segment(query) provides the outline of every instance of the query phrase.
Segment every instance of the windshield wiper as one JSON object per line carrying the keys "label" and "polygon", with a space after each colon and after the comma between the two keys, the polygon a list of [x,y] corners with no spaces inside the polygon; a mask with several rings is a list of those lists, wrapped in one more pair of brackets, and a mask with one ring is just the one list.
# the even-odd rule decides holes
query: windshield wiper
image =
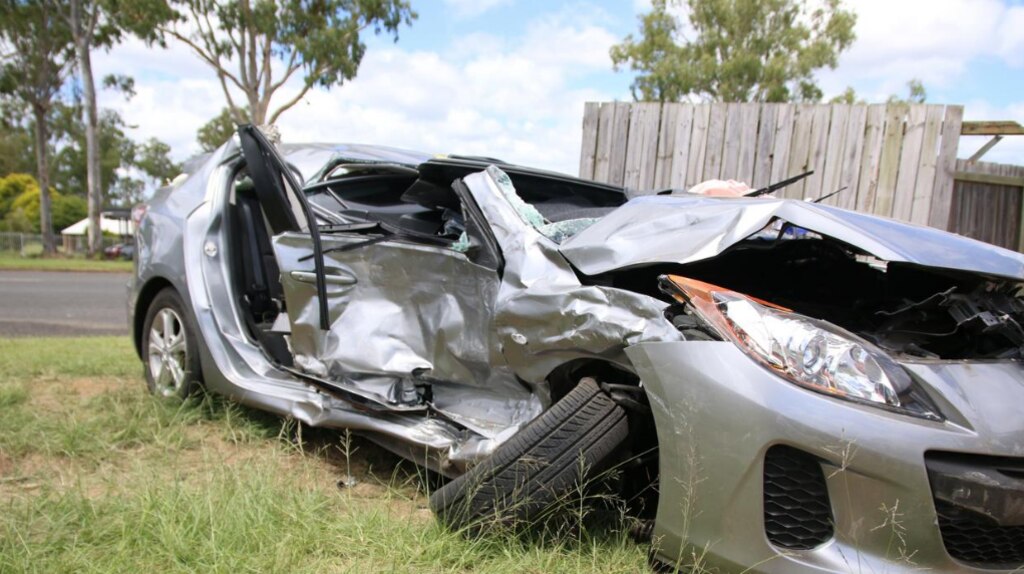
{"label": "windshield wiper", "polygon": [[797,182],[813,174],[814,170],[809,171],[787,179],[753,191],[747,194],[743,197],[757,197],[768,194]]}

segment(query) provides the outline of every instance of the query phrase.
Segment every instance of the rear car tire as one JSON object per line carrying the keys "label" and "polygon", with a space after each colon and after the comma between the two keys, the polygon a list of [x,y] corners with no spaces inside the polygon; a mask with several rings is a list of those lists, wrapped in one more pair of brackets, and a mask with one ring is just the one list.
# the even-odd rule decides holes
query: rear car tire
{"label": "rear car tire", "polygon": [[585,379],[557,403],[496,449],[492,455],[433,493],[430,498],[430,506],[441,522],[451,529],[475,535],[494,527],[511,527],[530,526],[553,515],[558,502],[574,491],[577,484],[586,484],[628,437],[627,414],[591,379]]}
{"label": "rear car tire", "polygon": [[199,359],[197,335],[178,293],[170,288],[165,288],[155,296],[147,310],[142,333],[142,357],[147,386],[151,393],[157,396],[184,399],[195,393],[201,386],[201,369]]}

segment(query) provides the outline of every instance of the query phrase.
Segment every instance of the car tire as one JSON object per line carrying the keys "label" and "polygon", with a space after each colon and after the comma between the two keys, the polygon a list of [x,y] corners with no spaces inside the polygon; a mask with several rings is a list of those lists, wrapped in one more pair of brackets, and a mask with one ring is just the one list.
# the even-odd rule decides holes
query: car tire
{"label": "car tire", "polygon": [[170,288],[165,288],[155,296],[147,310],[142,333],[142,357],[147,386],[151,393],[160,397],[184,399],[197,392],[201,384],[201,368],[199,359],[197,335],[178,293]]}
{"label": "car tire", "polygon": [[531,526],[542,520],[556,515],[557,504],[596,475],[628,437],[627,414],[591,379],[584,379],[557,403],[496,449],[489,457],[436,491],[430,496],[430,506],[440,521],[450,529],[476,535],[496,527],[514,527]]}

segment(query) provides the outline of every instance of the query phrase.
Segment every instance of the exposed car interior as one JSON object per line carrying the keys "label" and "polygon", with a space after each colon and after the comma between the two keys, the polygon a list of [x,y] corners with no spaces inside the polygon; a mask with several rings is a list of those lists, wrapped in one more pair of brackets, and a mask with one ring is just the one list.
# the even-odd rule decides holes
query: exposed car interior
{"label": "exposed car interior", "polygon": [[[444,226],[452,217],[461,216],[462,205],[451,185],[457,180],[484,169],[487,164],[464,160],[430,160],[413,169],[406,166],[378,164],[369,169],[359,165],[339,163],[326,171],[327,176],[305,186],[307,198],[325,211],[340,217],[346,222],[379,222],[412,234],[448,237],[452,230]],[[627,200],[621,190],[614,187],[567,178],[540,177],[529,171],[503,165],[502,169],[508,173],[519,196],[538,210],[548,222],[555,223],[571,219],[601,217]]]}
{"label": "exposed car interior", "polygon": [[[315,211],[320,234],[349,233],[465,250],[464,239],[466,225],[463,205],[452,184],[458,180],[486,168],[486,163],[470,159],[439,159],[427,161],[414,168],[406,165],[347,161],[339,158],[326,166],[303,187],[306,197]],[[232,281],[249,334],[276,363],[291,367],[293,360],[284,335],[288,332],[278,320],[286,310],[278,266],[270,238],[283,231],[294,230],[296,223],[275,212],[290,211],[284,202],[267,209],[267,201],[255,186],[245,166],[237,171],[232,183],[227,222],[234,244],[230,248],[233,273]],[[550,224],[603,216],[627,201],[621,189],[567,177],[555,177],[502,164],[502,169],[509,174],[518,197],[533,208]]]}

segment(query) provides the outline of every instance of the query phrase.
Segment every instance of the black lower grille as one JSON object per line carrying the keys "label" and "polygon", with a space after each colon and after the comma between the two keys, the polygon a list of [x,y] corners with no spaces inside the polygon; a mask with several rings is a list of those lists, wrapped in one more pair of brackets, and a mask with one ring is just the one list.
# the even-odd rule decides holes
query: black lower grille
{"label": "black lower grille", "polygon": [[764,478],[764,525],[767,537],[772,544],[786,549],[811,549],[828,541],[834,534],[832,513],[825,478],[819,460],[814,456],[789,446],[778,445],[770,448],[765,455]]}
{"label": "black lower grille", "polygon": [[936,507],[941,534],[948,553],[955,559],[981,567],[1000,568],[1006,567],[1015,568],[1024,564],[1024,526],[1001,526],[986,517],[958,508],[952,504],[936,500]]}
{"label": "black lower grille", "polygon": [[941,535],[948,554],[956,560],[981,568],[1012,569],[1024,566],[1024,472],[1024,459],[961,453],[928,452],[925,458]]}

